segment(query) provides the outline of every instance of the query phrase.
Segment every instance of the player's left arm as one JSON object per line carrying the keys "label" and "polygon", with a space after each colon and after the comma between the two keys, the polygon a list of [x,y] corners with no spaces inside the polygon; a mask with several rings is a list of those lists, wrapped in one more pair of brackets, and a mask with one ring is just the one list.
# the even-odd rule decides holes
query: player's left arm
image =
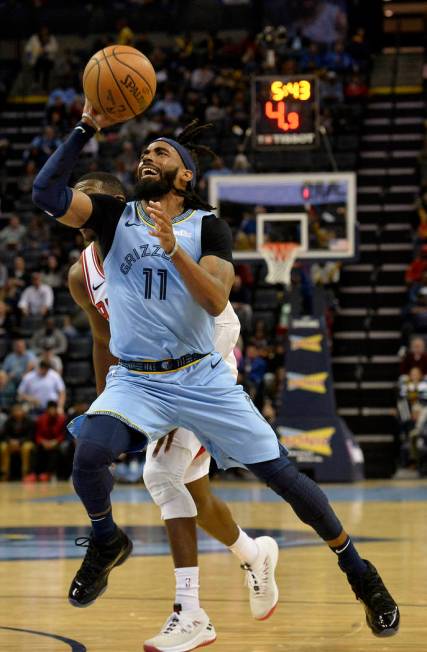
{"label": "player's left arm", "polygon": [[172,254],[172,261],[179,272],[192,296],[211,316],[218,316],[225,309],[234,280],[234,270],[232,262],[232,238],[228,225],[223,221],[213,217],[209,221],[208,225],[202,223],[202,255],[200,261],[196,262],[184,249],[177,245],[170,218],[164,214],[159,203],[150,201],[147,210],[156,223],[156,230],[149,232],[158,238],[166,254]]}
{"label": "player's left arm", "polygon": [[222,313],[227,304],[230,291],[234,281],[234,270],[233,265],[229,262],[216,256],[210,255],[201,258],[200,262],[196,263],[180,246],[172,259],[175,266],[180,273],[188,289],[196,301],[212,316],[217,316]]}

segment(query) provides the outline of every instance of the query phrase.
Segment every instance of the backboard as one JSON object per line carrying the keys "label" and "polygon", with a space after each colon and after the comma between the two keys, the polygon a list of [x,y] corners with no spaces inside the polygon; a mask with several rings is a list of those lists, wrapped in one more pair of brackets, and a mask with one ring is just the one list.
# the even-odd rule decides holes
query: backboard
{"label": "backboard", "polygon": [[299,174],[283,174],[209,175],[209,202],[216,207],[218,215],[228,221],[233,233],[235,259],[261,259],[260,248],[264,242],[297,242],[301,248],[297,258],[309,261],[343,260],[353,258],[356,252],[355,221],[356,182],[354,173],[303,173]]}

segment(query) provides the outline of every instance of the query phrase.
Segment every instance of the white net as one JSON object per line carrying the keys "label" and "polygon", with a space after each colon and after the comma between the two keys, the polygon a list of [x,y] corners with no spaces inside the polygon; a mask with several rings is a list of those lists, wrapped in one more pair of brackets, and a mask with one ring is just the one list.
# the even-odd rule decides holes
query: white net
{"label": "white net", "polygon": [[260,251],[266,262],[268,268],[268,272],[266,278],[266,282],[274,284],[281,283],[287,286],[290,284],[290,278],[293,265],[300,247],[295,243],[270,243],[262,244]]}

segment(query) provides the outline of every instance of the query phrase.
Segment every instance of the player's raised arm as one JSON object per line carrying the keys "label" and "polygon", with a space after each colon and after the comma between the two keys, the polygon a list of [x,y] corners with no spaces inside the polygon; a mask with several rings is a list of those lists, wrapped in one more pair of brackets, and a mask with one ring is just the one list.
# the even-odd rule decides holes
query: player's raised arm
{"label": "player's raised arm", "polygon": [[85,224],[92,213],[92,201],[85,193],[68,187],[68,182],[82,150],[98,129],[110,126],[120,120],[114,120],[103,114],[97,114],[86,99],[81,121],[76,126],[67,139],[50,157],[39,172],[34,181],[32,197],[35,204],[49,215],[56,218],[61,222],[71,227],[78,228]]}
{"label": "player's raised arm", "polygon": [[85,285],[81,264],[78,260],[69,270],[68,279],[69,289],[72,296],[76,303],[84,310],[88,317],[93,339],[93,361],[95,373],[97,394],[99,394],[104,390],[106,377],[110,366],[117,363],[117,359],[109,351],[110,331],[108,321],[101,316],[90,300]]}

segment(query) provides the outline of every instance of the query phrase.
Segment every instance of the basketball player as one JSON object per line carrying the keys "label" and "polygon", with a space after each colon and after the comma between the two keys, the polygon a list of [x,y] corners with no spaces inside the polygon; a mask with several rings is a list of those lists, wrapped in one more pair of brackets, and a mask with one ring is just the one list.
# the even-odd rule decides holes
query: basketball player
{"label": "basketball player", "polygon": [[[144,481],[153,499],[161,508],[168,532],[175,563],[176,587],[175,608],[183,612],[199,609],[198,586],[199,568],[179,568],[180,552],[174,544],[174,519],[187,519],[197,517],[198,524],[210,534],[226,545],[240,560],[247,574],[247,582],[250,592],[250,603],[253,616],[258,620],[265,620],[274,612],[278,599],[278,589],[274,579],[274,572],[278,557],[277,543],[270,537],[251,538],[236,525],[226,504],[211,493],[208,475],[210,462],[210,457],[192,433],[179,428],[164,449],[153,443],[147,446]],[[70,268],[68,277],[69,289],[75,301],[87,313],[93,337],[93,358],[98,394],[103,391],[109,366],[118,363],[109,350],[110,333],[108,323],[108,294],[102,264],[102,254],[95,238],[95,233],[89,229],[81,229],[85,241],[90,243],[83,251],[80,259]],[[222,353],[236,379],[237,367],[233,351],[240,332],[240,323],[229,303],[226,309],[216,320],[214,336],[216,348]],[[89,195],[98,193],[110,195],[125,202],[126,192],[122,184],[113,174],[94,172],[82,176],[73,187]],[[162,487],[165,475],[176,478],[175,485],[163,496]],[[181,599],[181,584],[191,582],[193,597],[185,593]]]}
{"label": "basketball player", "polygon": [[[231,233],[226,223],[212,215],[211,209],[195,192],[197,170],[195,157],[200,148],[195,141],[202,128],[191,123],[176,140],[160,137],[143,150],[137,172],[136,201],[126,204],[106,195],[89,195],[66,186],[82,148],[97,130],[115,122],[105,114],[96,114],[87,101],[81,121],[39,172],[34,183],[33,198],[37,205],[62,223],[77,228],[93,228],[100,242],[109,292],[110,347],[119,362],[108,374],[105,390],[70,428],[79,434],[74,461],[72,482],[91,519],[93,533],[86,557],[71,589],[77,603],[89,594],[93,599],[105,589],[109,571],[128,556],[131,543],[113,522],[110,497],[113,482],[107,467],[120,452],[144,447],[177,427],[189,428],[223,468],[233,459],[242,463],[292,506],[299,519],[310,525],[338,556],[339,566],[344,571],[355,594],[364,605],[368,624],[375,635],[392,635],[398,631],[399,610],[372,563],[361,558],[321,489],[290,462],[287,450],[279,444],[275,434],[212,347],[214,320],[226,307],[233,278]],[[146,652],[184,652],[214,641],[211,622],[201,618],[182,621],[177,613],[163,629],[161,645],[145,645]],[[190,567],[196,566],[197,541],[182,537],[182,546]]]}

